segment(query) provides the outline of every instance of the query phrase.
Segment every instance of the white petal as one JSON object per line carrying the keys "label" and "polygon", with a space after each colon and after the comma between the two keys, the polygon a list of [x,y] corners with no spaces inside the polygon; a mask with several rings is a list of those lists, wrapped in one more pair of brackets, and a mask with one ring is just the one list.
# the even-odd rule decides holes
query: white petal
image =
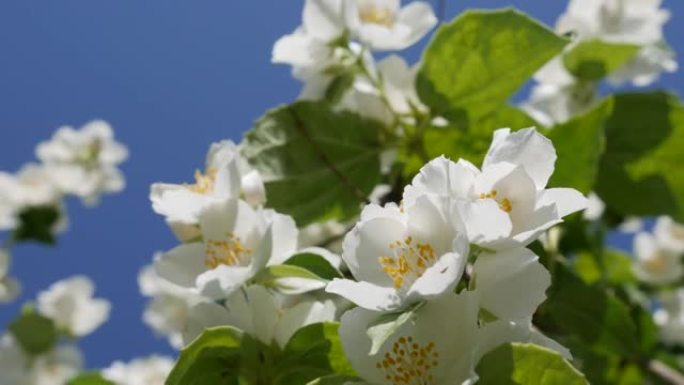
{"label": "white petal", "polygon": [[463,201],[456,204],[461,214],[466,227],[469,241],[482,246],[509,237],[512,231],[512,225],[510,217],[506,212],[500,209],[498,203],[490,199],[471,201]]}
{"label": "white petal", "polygon": [[233,294],[251,278],[255,275],[253,271],[250,267],[236,267],[224,265],[220,265],[215,268],[204,272],[198,275],[195,282],[196,285],[202,295],[212,299],[218,300],[226,298]]}
{"label": "white petal", "polygon": [[306,0],[303,13],[303,26],[307,32],[320,41],[328,42],[338,37],[342,34],[344,27],[344,22],[342,14],[343,10],[341,0]]}
{"label": "white petal", "polygon": [[430,3],[419,1],[414,1],[401,8],[398,15],[398,23],[403,24],[409,27],[411,32],[410,32],[401,48],[397,47],[399,49],[405,48],[414,44],[425,36],[438,22],[438,20],[434,13]]}
{"label": "white petal", "polygon": [[183,331],[183,344],[187,345],[200,335],[205,329],[217,326],[224,326],[228,325],[244,329],[244,325],[233,324],[227,309],[221,305],[211,302],[201,303],[196,305],[190,310],[186,325]]}
{"label": "white petal", "polygon": [[467,260],[468,255],[467,250],[467,240],[463,239],[460,243],[466,248],[459,253],[449,253],[442,255],[434,265],[426,269],[422,276],[416,280],[407,293],[408,298],[417,300],[423,298],[428,299],[436,297],[454,288],[462,276]]}
{"label": "white petal", "polygon": [[307,325],[323,322],[329,322],[334,321],[336,309],[332,301],[319,302],[315,301],[304,301],[286,310],[284,315],[280,319],[275,327],[274,338],[280,347],[284,347],[295,332],[299,329]]}
{"label": "white petal", "polygon": [[158,276],[180,286],[188,288],[194,288],[197,277],[207,269],[205,265],[205,253],[204,246],[200,241],[195,243],[183,244],[167,252],[162,254],[156,259],[154,264],[155,270]]}
{"label": "white petal", "polygon": [[541,193],[537,205],[544,206],[551,204],[555,204],[557,209],[558,214],[560,217],[564,217],[575,212],[582,210],[588,207],[589,203],[588,199],[577,190],[570,188],[553,188],[545,190]]}
{"label": "white petal", "polygon": [[336,294],[345,298],[363,308],[376,311],[385,311],[396,310],[402,305],[401,300],[395,289],[388,287],[383,287],[364,281],[358,282],[346,279],[338,279],[336,278],[327,285],[326,292]]}
{"label": "white petal", "polygon": [[297,248],[298,232],[296,225],[293,219],[289,216],[281,214],[275,214],[272,218],[271,228],[272,246],[271,254],[268,263],[270,265],[277,264],[281,264],[294,254]]}
{"label": "white petal", "polygon": [[536,309],[546,298],[545,291],[551,284],[550,274],[539,262],[537,256],[526,248],[520,248],[498,252],[494,254],[483,254],[479,256],[473,267],[476,291],[481,302],[481,306],[499,318],[513,320],[529,317],[534,313]]}
{"label": "white petal", "polygon": [[543,189],[546,185],[555,168],[556,154],[553,144],[550,140],[537,132],[535,128],[529,128],[510,133],[510,129],[501,129],[494,132],[494,139],[483,162],[483,170],[494,164],[501,162],[506,162],[521,165],[525,170],[533,179],[538,190]]}

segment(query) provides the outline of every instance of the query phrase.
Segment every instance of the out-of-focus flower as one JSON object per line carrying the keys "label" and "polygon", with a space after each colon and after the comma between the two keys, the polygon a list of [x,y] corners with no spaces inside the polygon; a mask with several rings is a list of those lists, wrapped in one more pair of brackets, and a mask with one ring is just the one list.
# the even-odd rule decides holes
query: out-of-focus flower
{"label": "out-of-focus flower", "polygon": [[0,247],[0,303],[5,303],[13,301],[19,294],[21,289],[18,281],[8,275],[11,258],[10,252]]}
{"label": "out-of-focus flower", "polygon": [[598,195],[594,192],[590,192],[587,197],[588,199],[587,209],[584,210],[583,214],[583,218],[590,221],[594,221],[600,219],[603,214],[605,210],[605,204]]}
{"label": "out-of-focus flower", "polygon": [[684,345],[684,289],[678,289],[678,290],[661,294],[660,299],[662,307],[655,311],[654,316],[655,323],[660,327],[660,338],[664,343],[672,345]]}
{"label": "out-of-focus flower", "polygon": [[177,285],[212,299],[221,299],[229,296],[268,265],[282,263],[296,251],[298,233],[294,221],[290,217],[267,210],[256,209],[240,199],[229,199],[222,202],[214,202],[206,206],[199,215],[199,226],[201,230],[202,240],[183,244],[161,255],[155,262],[156,271],[159,276]]}
{"label": "out-of-focus flower", "polygon": [[135,359],[127,363],[120,361],[113,362],[109,367],[102,370],[102,376],[116,385],[161,385],[165,384],[166,379],[173,368],[174,362],[172,358],[154,355],[149,357]]}
{"label": "out-of-focus flower", "polygon": [[0,230],[7,230],[15,228],[17,225],[18,216],[23,209],[39,206],[59,206],[62,198],[61,194],[51,181],[50,170],[41,165],[32,163],[24,165],[16,174],[0,172]]}
{"label": "out-of-focus flower", "polygon": [[178,237],[182,240],[188,240],[200,234],[196,228],[200,212],[210,204],[232,198],[242,198],[254,207],[259,206],[265,202],[265,191],[263,183],[257,171],[250,168],[245,159],[241,157],[238,146],[230,141],[222,141],[212,144],[207,154],[205,172],[195,171],[195,184],[176,184],[156,183],[152,185],[150,195],[154,211],[164,216]]}
{"label": "out-of-focus flower", "polygon": [[679,68],[674,51],[662,44],[646,46],[640,49],[636,56],[613,73],[609,75],[608,80],[611,84],[619,86],[624,83],[629,82],[638,87],[645,87],[655,82],[662,73],[675,73]]}
{"label": "out-of-focus flower", "polygon": [[674,253],[680,255],[684,254],[684,224],[675,222],[671,217],[666,216],[662,216],[657,218],[653,231],[654,234],[660,246]]}
{"label": "out-of-focus flower", "polygon": [[115,140],[111,126],[106,122],[97,120],[89,123],[78,130],[71,127],[63,127],[57,130],[50,141],[40,143],[36,149],[36,155],[43,163],[52,183],[62,192],[66,194],[73,194],[80,197],[88,204],[94,204],[98,202],[101,194],[121,191],[125,185],[124,177],[117,167],[127,158],[128,152],[125,146]]}
{"label": "out-of-focus flower", "polygon": [[343,1],[344,11],[344,19],[347,29],[351,31],[352,35],[374,50],[400,50],[410,47],[423,37],[436,25],[438,21],[429,3],[420,1],[414,1],[402,7],[400,0],[356,0],[356,1]]}
{"label": "out-of-focus flower", "polygon": [[435,195],[452,199],[457,202],[471,242],[484,247],[498,249],[527,245],[552,226],[562,221],[563,217],[586,207],[587,201],[578,191],[570,188],[545,188],[553,172],[556,154],[552,143],[533,128],[529,128],[512,133],[507,129],[500,129],[496,131],[491,145],[483,163],[482,170],[462,159],[455,163],[443,157],[436,158],[424,166],[404,192],[404,203],[408,204],[423,195]]}
{"label": "out-of-focus flower", "polygon": [[186,289],[178,286],[159,277],[154,270],[154,266],[146,266],[140,273],[138,279],[140,290],[143,295],[151,298],[147,305],[143,314],[143,321],[159,335],[166,336],[171,346],[177,349],[183,348],[182,333],[187,324],[190,310],[193,306],[205,300]]}
{"label": "out-of-focus flower", "polygon": [[91,333],[100,326],[108,319],[111,306],[109,302],[103,299],[94,298],[94,284],[90,279],[84,276],[77,276],[54,283],[48,290],[39,293],[37,300],[37,307],[41,314],[52,319],[57,328],[73,336],[83,336]]}
{"label": "out-of-focus flower", "polygon": [[81,352],[75,347],[70,345],[60,346],[48,352],[38,356],[30,357],[24,353],[11,335],[4,335],[0,339],[0,384],[5,385],[64,385],[81,371],[83,367],[83,360]]}
{"label": "out-of-focus flower", "polygon": [[634,243],[634,251],[636,258],[633,268],[636,275],[640,280],[653,284],[665,284],[672,283],[680,279],[684,273],[682,265],[681,256],[669,249],[665,248],[659,243],[657,238],[650,234],[645,232],[641,232],[635,236]]}
{"label": "out-of-focus flower", "polygon": [[249,334],[266,344],[276,343],[279,347],[283,348],[295,332],[304,326],[315,323],[334,321],[336,312],[335,302],[331,300],[318,301],[312,297],[304,296],[299,296],[295,302],[288,301],[284,296],[273,293],[261,286],[252,285],[228,298],[224,306],[214,303],[202,303],[197,305],[192,309],[184,337],[185,342],[189,343],[208,327],[221,326],[233,326]]}
{"label": "out-of-focus flower", "polygon": [[334,279],[327,287],[326,292],[337,294],[364,308],[377,311],[393,311],[426,298],[433,298],[453,288],[462,275],[468,257],[468,243],[457,211],[444,208],[445,201],[427,196],[423,196],[401,209],[392,205],[382,207],[372,204],[365,207],[357,224],[344,240],[342,258],[358,282],[347,279]]}

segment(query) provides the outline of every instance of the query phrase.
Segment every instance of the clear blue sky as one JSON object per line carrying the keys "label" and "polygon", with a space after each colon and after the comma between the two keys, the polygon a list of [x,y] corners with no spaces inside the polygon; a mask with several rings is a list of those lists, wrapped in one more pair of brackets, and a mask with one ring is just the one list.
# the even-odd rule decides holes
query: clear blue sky
{"label": "clear blue sky", "polygon": [[[118,138],[129,146],[131,157],[123,167],[129,183],[124,193],[106,197],[97,209],[85,209],[76,199],[67,202],[72,224],[55,249],[29,245],[16,248],[13,272],[24,284],[23,297],[13,305],[0,307],[0,326],[5,326],[19,310],[19,305],[60,278],[83,273],[96,280],[97,294],[113,302],[113,312],[108,324],[81,342],[89,367],[106,366],[113,360],[154,353],[172,353],[165,340],[156,338],[140,320],[145,301],[138,292],[137,275],[140,268],[150,262],[153,252],[173,247],[176,242],[160,218],[152,212],[148,201],[148,186],[155,181],[188,181],[195,169],[202,166],[205,151],[212,141],[229,138],[239,142],[241,135],[266,109],[294,100],[300,85],[291,79],[288,68],[270,64],[270,53],[273,42],[299,25],[302,2],[293,0],[202,0],[53,0],[48,1],[8,0],[0,2],[0,169],[12,171],[33,158],[34,144],[49,137],[59,125],[80,125],[94,118],[106,119],[115,127]],[[466,8],[514,5],[550,24],[565,7],[565,1],[482,1],[448,0],[448,18]],[[670,42],[684,58],[684,31],[677,16],[684,18],[684,1],[664,1],[675,19],[666,30]],[[668,75],[659,82],[682,95],[684,84],[681,75]],[[408,52],[413,61],[424,43]]]}

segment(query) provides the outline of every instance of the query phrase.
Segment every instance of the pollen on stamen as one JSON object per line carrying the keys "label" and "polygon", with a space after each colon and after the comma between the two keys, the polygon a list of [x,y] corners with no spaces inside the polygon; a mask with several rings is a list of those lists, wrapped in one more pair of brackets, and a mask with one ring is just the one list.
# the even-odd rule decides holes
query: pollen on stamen
{"label": "pollen on stamen", "polygon": [[403,287],[406,282],[413,282],[423,274],[427,268],[435,262],[437,257],[433,247],[431,245],[413,241],[415,240],[409,236],[403,240],[393,242],[389,244],[389,248],[395,254],[392,256],[382,256],[377,259],[383,271],[388,275],[396,289]]}
{"label": "pollen on stamen", "polygon": [[431,341],[423,345],[413,342],[412,336],[408,338],[401,336],[393,344],[391,350],[384,355],[381,360],[376,363],[376,368],[380,370],[384,373],[386,379],[393,385],[434,385],[434,376],[432,372],[439,364],[439,355],[435,350],[435,343]]}
{"label": "pollen on stamen", "polygon": [[196,169],[194,176],[195,178],[195,183],[190,185],[184,186],[191,191],[201,194],[206,194],[212,192],[214,188],[216,173],[215,169],[208,169],[205,174]]}
{"label": "pollen on stamen", "polygon": [[385,7],[381,7],[373,5],[368,6],[364,7],[359,10],[359,16],[360,20],[364,23],[381,25],[389,28],[394,24],[395,20],[395,16],[394,12],[390,9]]}
{"label": "pollen on stamen", "polygon": [[249,264],[249,257],[251,253],[251,249],[244,246],[241,241],[240,238],[231,233],[226,233],[226,240],[210,240],[206,242],[206,251],[205,266],[210,269],[214,269],[220,265],[235,266],[244,266]]}

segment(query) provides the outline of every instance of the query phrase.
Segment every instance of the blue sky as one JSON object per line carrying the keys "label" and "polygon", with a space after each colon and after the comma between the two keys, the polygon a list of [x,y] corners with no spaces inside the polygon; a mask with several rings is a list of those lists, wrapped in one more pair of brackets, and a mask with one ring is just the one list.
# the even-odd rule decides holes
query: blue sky
{"label": "blue sky", "polygon": [[[123,167],[129,183],[124,193],[106,197],[98,208],[86,209],[77,200],[68,200],[71,227],[54,249],[25,244],[14,250],[13,274],[25,284],[22,298],[13,305],[0,307],[0,326],[6,325],[17,313],[21,304],[57,280],[76,274],[89,275],[97,284],[97,294],[113,302],[113,314],[108,323],[79,344],[86,353],[88,367],[106,366],[113,360],[155,353],[173,353],[164,339],[156,338],[140,320],[145,301],[138,292],[137,271],[151,260],[154,251],[171,248],[176,242],[162,221],[151,209],[148,200],[149,185],[156,181],[187,181],[203,162],[205,152],[210,142],[227,138],[239,141],[243,132],[269,108],[292,101],[299,91],[299,84],[291,79],[288,68],[270,64],[270,53],[273,42],[299,25],[302,1],[286,0],[235,1],[217,0],[191,1],[175,0],[72,0],[32,1],[11,0],[0,2],[0,170],[13,171],[33,158],[34,146],[62,125],[79,125],[96,118],[106,119],[115,127],[118,138],[129,146],[131,157]],[[484,1],[448,0],[447,14],[449,19],[465,8],[515,6],[550,24],[565,7],[564,1]],[[665,34],[677,51],[684,55],[684,37],[679,20],[670,23]],[[678,74],[666,76],[658,83],[683,94],[684,79]],[[675,17],[684,15],[684,2],[674,0],[664,1]],[[409,58],[415,61],[425,42],[407,52]]]}

